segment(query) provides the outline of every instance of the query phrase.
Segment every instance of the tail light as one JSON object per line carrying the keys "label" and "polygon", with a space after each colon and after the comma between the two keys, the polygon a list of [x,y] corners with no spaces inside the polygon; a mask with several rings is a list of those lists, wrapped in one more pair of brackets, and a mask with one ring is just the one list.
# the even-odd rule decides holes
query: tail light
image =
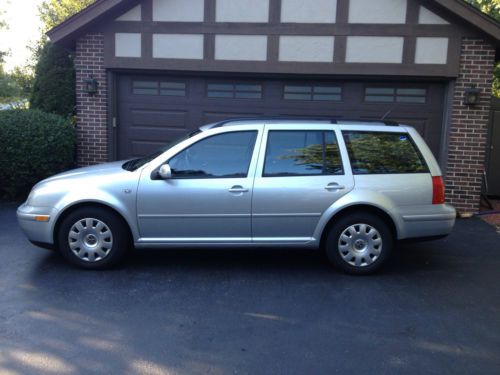
{"label": "tail light", "polygon": [[434,176],[433,178],[432,176],[433,190],[433,197],[432,204],[443,204],[445,201],[445,190],[444,181],[442,177],[443,176]]}

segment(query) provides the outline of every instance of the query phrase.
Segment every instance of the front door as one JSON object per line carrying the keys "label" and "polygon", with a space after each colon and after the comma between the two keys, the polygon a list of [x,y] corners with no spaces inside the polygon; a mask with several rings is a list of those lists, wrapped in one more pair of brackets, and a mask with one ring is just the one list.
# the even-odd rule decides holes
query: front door
{"label": "front door", "polygon": [[266,144],[265,157],[259,161],[254,186],[252,221],[253,239],[255,243],[272,243],[277,242],[304,243],[312,240],[313,234],[321,216],[333,203],[352,189],[354,185],[353,178],[343,163],[337,140],[338,133],[334,125],[309,125],[306,131],[302,125],[279,126],[266,124],[263,144]]}
{"label": "front door", "polygon": [[242,243],[251,241],[251,206],[252,188],[256,159],[253,149],[258,149],[259,129],[246,125],[244,129],[229,131],[222,129],[220,133],[204,138],[186,148],[166,161],[172,169],[172,178],[164,180],[155,180],[148,176],[142,176],[138,192],[138,218],[141,241],[155,243],[191,243],[202,242],[225,243]]}

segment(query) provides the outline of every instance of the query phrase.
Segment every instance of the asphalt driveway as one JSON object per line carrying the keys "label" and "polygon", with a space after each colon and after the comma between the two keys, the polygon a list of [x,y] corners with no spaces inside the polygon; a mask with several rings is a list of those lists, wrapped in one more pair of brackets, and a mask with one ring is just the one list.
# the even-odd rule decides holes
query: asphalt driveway
{"label": "asphalt driveway", "polygon": [[492,227],[477,219],[459,221],[453,235],[441,241],[401,246],[384,272],[375,276],[356,277],[340,274],[330,268],[319,254],[300,250],[211,250],[135,251],[120,269],[102,272],[80,271],[69,267],[54,253],[33,247],[21,233],[15,221],[15,205],[0,205],[0,374],[174,373],[185,374],[330,374],[335,373],[500,374],[500,237]]}

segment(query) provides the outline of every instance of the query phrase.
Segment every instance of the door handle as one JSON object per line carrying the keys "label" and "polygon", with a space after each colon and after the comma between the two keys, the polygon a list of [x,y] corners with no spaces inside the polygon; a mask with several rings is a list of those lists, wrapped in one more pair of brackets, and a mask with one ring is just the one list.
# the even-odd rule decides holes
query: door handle
{"label": "door handle", "polygon": [[228,190],[231,193],[245,193],[249,191],[250,190],[239,185],[236,185],[232,187]]}
{"label": "door handle", "polygon": [[336,191],[345,189],[345,186],[341,185],[340,185],[337,183],[329,183],[325,188],[326,190],[331,191]]}

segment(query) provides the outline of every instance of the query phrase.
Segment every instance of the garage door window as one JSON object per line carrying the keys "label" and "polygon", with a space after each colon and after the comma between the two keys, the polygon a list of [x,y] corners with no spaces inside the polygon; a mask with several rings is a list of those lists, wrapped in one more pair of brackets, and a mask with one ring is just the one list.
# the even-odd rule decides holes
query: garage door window
{"label": "garage door window", "polygon": [[182,82],[162,81],[133,81],[132,86],[133,94],[138,95],[151,95],[174,96],[178,96],[182,97],[186,96],[186,84]]}
{"label": "garage door window", "polygon": [[304,176],[317,175],[338,175],[343,174],[343,168],[335,134],[333,131],[270,131],[268,136],[263,177],[270,177]]}
{"label": "garage door window", "polygon": [[406,103],[411,103],[426,104],[427,90],[422,88],[401,88],[379,87],[366,87],[365,90],[365,102],[380,102],[389,103],[393,102]]}
{"label": "garage door window", "polygon": [[285,100],[293,100],[316,101],[342,101],[342,88],[339,86],[320,86],[298,85],[285,85],[284,88],[284,96],[283,96]]}
{"label": "garage door window", "polygon": [[172,178],[185,179],[222,178],[243,178],[247,176],[249,167],[253,152],[257,133],[256,131],[243,131],[239,132],[233,132],[216,135],[204,139],[189,147],[170,159],[169,164],[172,170]]}
{"label": "garage door window", "polygon": [[353,174],[386,174],[409,173],[428,173],[428,168],[422,156],[407,133],[400,133],[366,132],[350,131],[346,131],[342,133],[346,143],[352,168]]}
{"label": "garage door window", "polygon": [[207,96],[210,98],[217,98],[240,99],[262,99],[262,85],[258,84],[242,84],[220,83],[210,83],[207,87]]}

